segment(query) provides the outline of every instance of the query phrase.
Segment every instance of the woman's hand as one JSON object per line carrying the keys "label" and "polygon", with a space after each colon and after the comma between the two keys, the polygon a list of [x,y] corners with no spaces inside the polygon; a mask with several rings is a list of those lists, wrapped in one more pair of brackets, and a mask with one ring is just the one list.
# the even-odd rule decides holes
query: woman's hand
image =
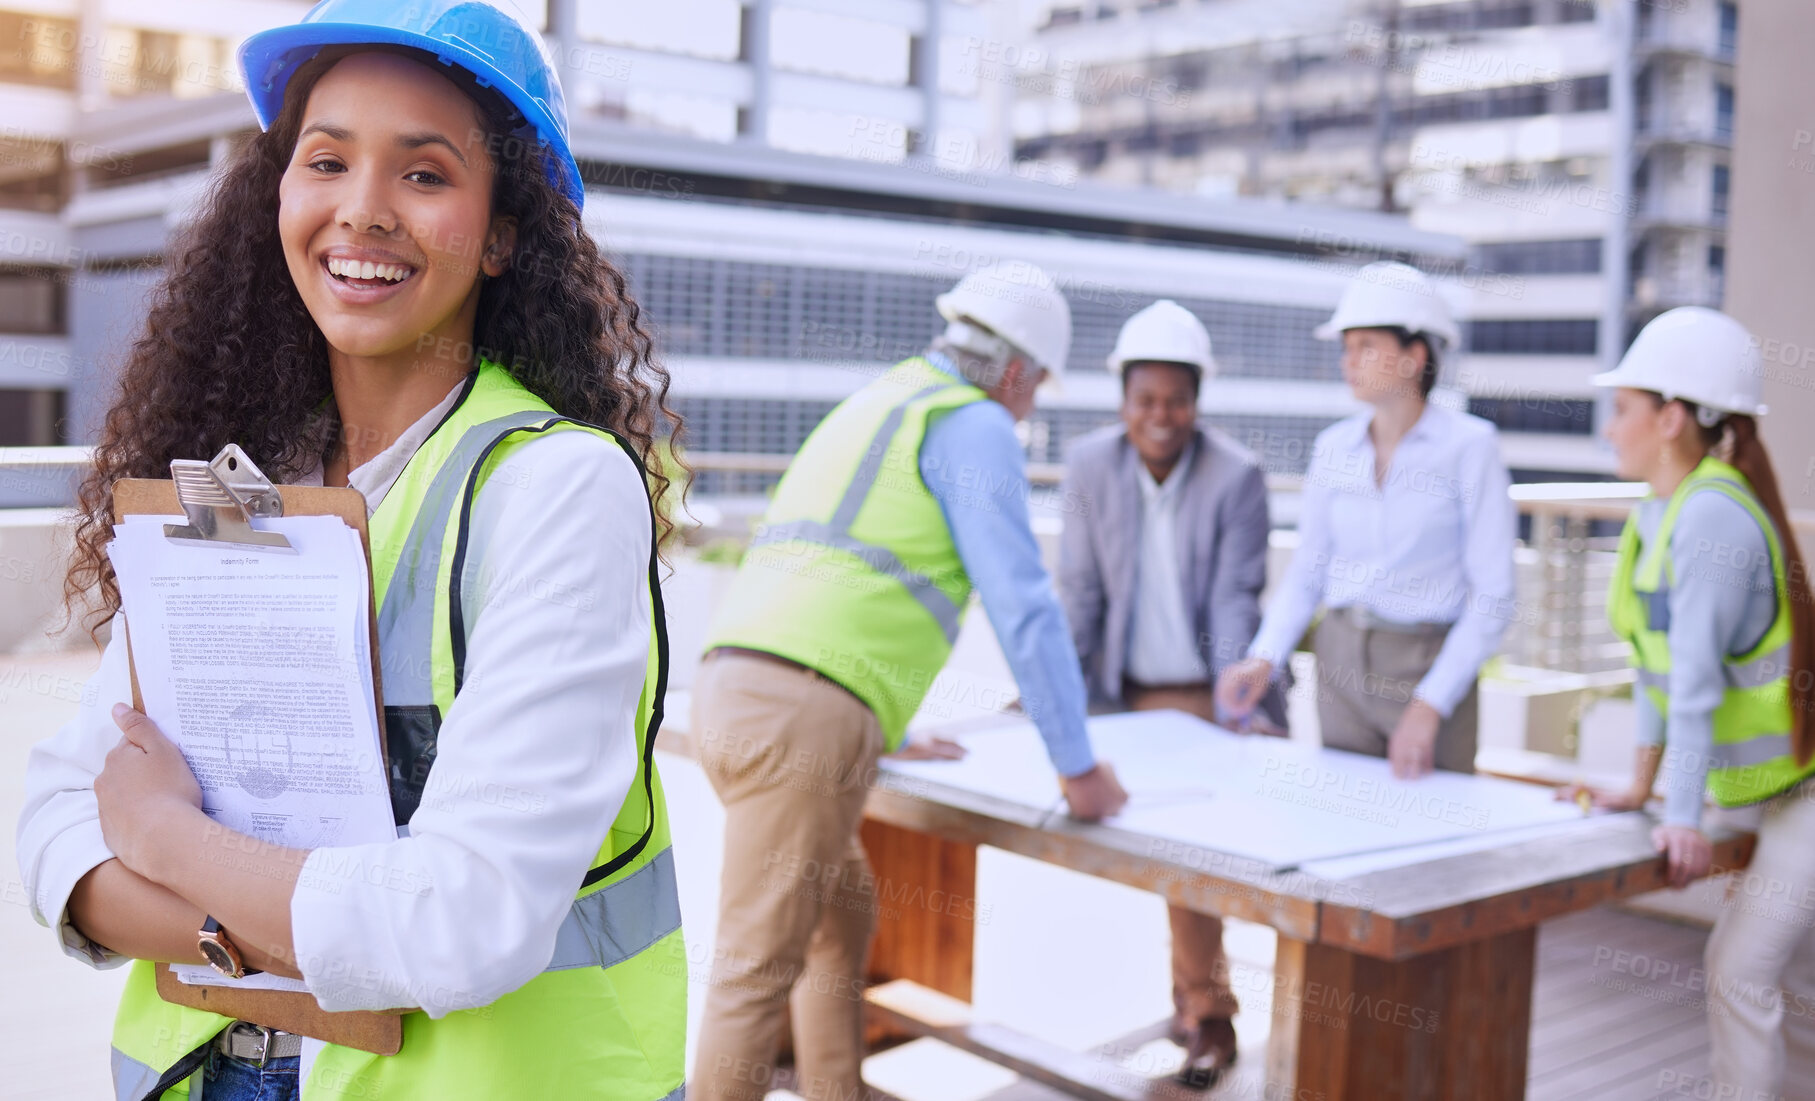
{"label": "woman's hand", "polygon": [[130,869],[149,879],[157,879],[148,869],[158,827],[185,812],[202,808],[202,794],[196,779],[179,750],[148,717],[124,704],[116,704],[112,715],[124,736],[108,755],[102,771],[94,782],[104,840],[115,855]]}
{"label": "woman's hand", "polygon": [[1387,754],[1394,777],[1401,779],[1415,779],[1430,773],[1434,767],[1434,748],[1442,717],[1434,707],[1420,699],[1415,699],[1406,706],[1389,740]]}
{"label": "woman's hand", "polygon": [[1215,688],[1215,702],[1219,710],[1228,715],[1239,724],[1248,718],[1265,694],[1273,676],[1273,665],[1264,658],[1250,657],[1227,667],[1217,678]]}
{"label": "woman's hand", "polygon": [[1558,801],[1580,802],[1585,794],[1588,798],[1590,806],[1618,812],[1632,811],[1642,809],[1649,797],[1649,793],[1633,789],[1622,790],[1593,787],[1578,781],[1558,788],[1555,796]]}
{"label": "woman's hand", "polygon": [[1708,874],[1712,861],[1712,844],[1699,830],[1684,826],[1667,824],[1655,827],[1652,832],[1652,839],[1657,850],[1666,855],[1669,886],[1679,889]]}

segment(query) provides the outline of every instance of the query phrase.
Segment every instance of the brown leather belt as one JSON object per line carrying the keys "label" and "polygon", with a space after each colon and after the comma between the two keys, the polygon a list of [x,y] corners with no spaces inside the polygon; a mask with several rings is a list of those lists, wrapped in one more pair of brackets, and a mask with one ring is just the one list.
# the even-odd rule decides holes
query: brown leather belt
{"label": "brown leather belt", "polygon": [[800,662],[771,652],[758,649],[731,645],[720,645],[708,650],[701,660],[709,660],[718,655],[733,655],[756,659],[802,672],[844,692],[868,709],[870,705],[854,691],[847,686],[815,669]]}

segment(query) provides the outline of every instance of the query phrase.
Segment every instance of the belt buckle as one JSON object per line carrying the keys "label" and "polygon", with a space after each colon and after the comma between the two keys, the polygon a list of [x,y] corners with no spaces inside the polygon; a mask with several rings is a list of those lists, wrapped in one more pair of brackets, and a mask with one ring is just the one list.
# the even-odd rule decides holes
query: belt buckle
{"label": "belt buckle", "polygon": [[[238,1030],[248,1028],[257,1033],[259,1044],[259,1053],[257,1057],[257,1065],[262,1068],[267,1064],[270,1058],[270,1051],[276,1035],[276,1030],[269,1027],[245,1021],[240,1021],[234,1027],[236,1032],[245,1035]],[[250,1057],[245,1060],[251,1062]]]}

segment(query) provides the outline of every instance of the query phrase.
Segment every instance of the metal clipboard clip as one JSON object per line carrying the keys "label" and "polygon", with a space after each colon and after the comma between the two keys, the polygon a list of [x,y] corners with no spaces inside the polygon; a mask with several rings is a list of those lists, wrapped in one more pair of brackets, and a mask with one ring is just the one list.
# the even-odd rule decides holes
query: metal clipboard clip
{"label": "metal clipboard clip", "polygon": [[283,516],[283,502],[277,490],[237,444],[228,443],[209,463],[199,460],[172,460],[170,468],[177,495],[189,524],[164,524],[164,533],[171,541],[232,545],[258,550],[280,550],[294,553],[294,547],[282,533],[255,530],[250,522],[254,517],[271,518]]}

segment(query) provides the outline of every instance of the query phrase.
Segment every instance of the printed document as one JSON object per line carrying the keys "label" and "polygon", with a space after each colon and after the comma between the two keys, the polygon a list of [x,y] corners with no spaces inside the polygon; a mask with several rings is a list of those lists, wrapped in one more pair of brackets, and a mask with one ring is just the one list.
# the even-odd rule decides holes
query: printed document
{"label": "printed document", "polygon": [[[283,533],[293,551],[168,539],[162,525],[183,517],[132,516],[117,526],[110,553],[118,578],[133,664],[147,715],[181,748],[201,787],[204,812],[223,826],[276,844],[308,849],[394,840],[396,836],[375,712],[369,629],[370,589],[360,535],[337,516],[311,515],[255,521],[256,528]],[[208,967],[177,966],[183,981],[301,990],[301,982],[264,975],[236,981],[222,979]]]}

